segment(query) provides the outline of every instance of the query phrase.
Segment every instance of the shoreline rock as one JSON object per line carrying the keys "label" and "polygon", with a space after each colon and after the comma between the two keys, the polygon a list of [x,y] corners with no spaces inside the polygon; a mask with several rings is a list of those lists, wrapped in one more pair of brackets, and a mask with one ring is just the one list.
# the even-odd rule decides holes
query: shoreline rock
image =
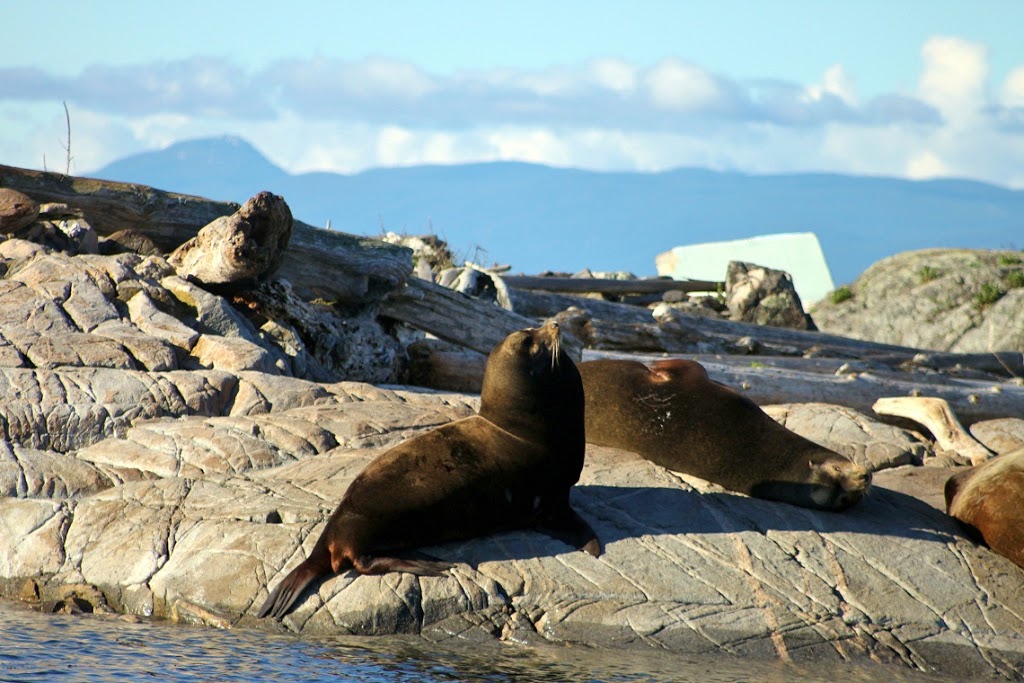
{"label": "shoreline rock", "polygon": [[[471,394],[397,386],[406,346],[379,316],[381,301],[339,305],[302,298],[281,278],[221,297],[182,279],[163,256],[63,254],[21,240],[0,241],[0,490],[0,598],[95,603],[122,612],[224,627],[286,630],[298,633],[416,634],[432,642],[448,639],[572,643],[601,647],[659,647],[682,653],[724,652],[740,656],[822,661],[870,659],[958,676],[1024,676],[1024,570],[970,540],[958,524],[934,504],[934,483],[959,466],[957,458],[937,451],[925,430],[899,428],[845,407],[825,403],[776,405],[767,410],[790,428],[875,470],[882,485],[853,509],[839,515],[732,494],[706,482],[665,470],[624,451],[589,446],[582,479],[572,493],[573,505],[598,530],[607,552],[596,559],[538,533],[518,531],[424,549],[458,565],[441,577],[341,575],[322,582],[281,624],[253,617],[268,590],[308,553],[348,483],[373,457],[411,435],[472,413],[479,400]],[[1024,418],[967,426],[994,451],[1009,450],[1024,443]],[[772,371],[752,364],[744,373]]]}

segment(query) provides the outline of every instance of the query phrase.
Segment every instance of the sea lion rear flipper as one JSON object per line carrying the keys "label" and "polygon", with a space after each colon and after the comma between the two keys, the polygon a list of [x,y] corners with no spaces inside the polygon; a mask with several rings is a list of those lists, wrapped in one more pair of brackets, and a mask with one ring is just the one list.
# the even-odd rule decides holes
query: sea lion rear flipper
{"label": "sea lion rear flipper", "polygon": [[312,582],[318,577],[326,573],[311,557],[306,560],[289,573],[285,578],[271,593],[258,612],[257,617],[262,618],[268,615],[275,619],[280,619],[289,612],[294,604]]}
{"label": "sea lion rear flipper", "polygon": [[598,536],[591,526],[570,507],[566,505],[563,509],[549,513],[535,526],[536,530],[551,536],[591,555],[597,557],[601,554],[602,548]]}

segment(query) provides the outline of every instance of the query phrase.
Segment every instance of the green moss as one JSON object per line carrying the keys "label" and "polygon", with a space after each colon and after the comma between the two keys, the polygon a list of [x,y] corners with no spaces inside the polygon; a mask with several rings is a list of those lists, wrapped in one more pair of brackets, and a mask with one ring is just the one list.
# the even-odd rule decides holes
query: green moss
{"label": "green moss", "polygon": [[916,274],[920,283],[923,284],[936,279],[940,276],[940,271],[937,269],[927,265],[926,265],[918,270]]}
{"label": "green moss", "polygon": [[839,304],[853,297],[854,295],[852,289],[847,285],[843,285],[829,293],[829,300],[834,304]]}
{"label": "green moss", "polygon": [[749,363],[749,367],[754,368],[763,368],[767,366],[763,363],[758,361],[752,361]]}
{"label": "green moss", "polygon": [[983,283],[979,292],[973,296],[974,302],[979,309],[984,308],[998,301],[1006,292],[997,285],[989,283]]}

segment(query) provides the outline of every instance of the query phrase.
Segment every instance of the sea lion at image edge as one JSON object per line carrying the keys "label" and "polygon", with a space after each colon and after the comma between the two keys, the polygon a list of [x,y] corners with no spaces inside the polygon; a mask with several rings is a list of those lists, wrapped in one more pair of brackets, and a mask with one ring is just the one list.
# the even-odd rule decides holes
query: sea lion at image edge
{"label": "sea lion at image edge", "polygon": [[655,362],[649,367],[637,361],[599,360],[578,364],[585,388],[586,439],[590,443],[631,451],[668,469],[700,477],[736,492],[820,510],[842,511],[861,499],[870,485],[871,473],[843,456],[798,435],[776,422],[750,399],[721,384],[710,380],[704,367],[693,361],[673,359]]}
{"label": "sea lion at image edge", "polygon": [[999,455],[981,464],[955,474],[947,480],[944,490],[948,513],[962,523],[976,540],[982,541],[995,552],[1006,557],[1018,565],[1024,568],[1024,447]]}
{"label": "sea lion at image edge", "polygon": [[397,571],[436,576],[452,563],[397,557],[395,551],[517,528],[535,528],[596,556],[602,551],[595,532],[569,505],[570,488],[578,481],[584,460],[583,388],[577,368],[561,348],[558,324],[514,332],[492,350],[486,365],[479,413],[413,437],[377,457],[351,483],[307,559],[288,574],[262,605],[257,616],[283,617],[316,578],[352,568],[364,575]]}

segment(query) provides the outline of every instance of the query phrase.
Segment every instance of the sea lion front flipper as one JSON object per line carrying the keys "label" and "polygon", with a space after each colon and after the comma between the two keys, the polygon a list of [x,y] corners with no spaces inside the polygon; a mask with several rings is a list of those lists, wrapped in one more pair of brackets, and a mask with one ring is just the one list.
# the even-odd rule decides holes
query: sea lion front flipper
{"label": "sea lion front flipper", "polygon": [[455,565],[449,562],[420,559],[414,559],[403,557],[394,557],[364,555],[357,558],[353,564],[355,569],[361,574],[371,575],[384,574],[390,572],[404,572],[420,576],[439,576],[446,570],[450,569]]}
{"label": "sea lion front flipper", "polygon": [[602,551],[601,544],[597,535],[590,525],[569,506],[565,504],[565,508],[550,512],[543,517],[535,527],[539,531],[564,542],[595,557],[599,556]]}

